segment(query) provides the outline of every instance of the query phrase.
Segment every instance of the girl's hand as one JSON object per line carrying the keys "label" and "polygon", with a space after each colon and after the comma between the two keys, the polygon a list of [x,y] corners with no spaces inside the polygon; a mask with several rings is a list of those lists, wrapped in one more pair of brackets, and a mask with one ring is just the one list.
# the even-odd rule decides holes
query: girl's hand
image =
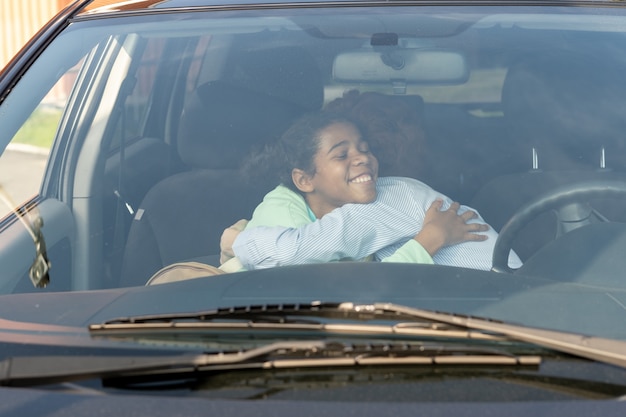
{"label": "girl's hand", "polygon": [[446,210],[440,210],[443,204],[442,200],[438,199],[432,203],[426,213],[422,229],[414,238],[417,241],[426,249],[431,256],[432,256],[443,247],[467,241],[483,241],[487,239],[486,235],[477,234],[489,230],[488,224],[474,223],[466,223],[472,219],[477,218],[477,213],[473,211],[469,210],[459,215],[458,211],[460,207],[459,203],[455,202]]}

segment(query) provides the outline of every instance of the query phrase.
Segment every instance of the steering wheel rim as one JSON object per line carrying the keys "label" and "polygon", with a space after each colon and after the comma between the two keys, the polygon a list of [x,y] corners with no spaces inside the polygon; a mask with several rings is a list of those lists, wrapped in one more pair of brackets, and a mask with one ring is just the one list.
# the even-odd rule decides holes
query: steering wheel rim
{"label": "steering wheel rim", "polygon": [[492,271],[512,273],[516,271],[508,266],[508,259],[514,239],[525,226],[541,213],[583,200],[595,198],[612,198],[626,195],[626,182],[617,180],[592,180],[590,181],[581,181],[558,187],[541,195],[523,206],[515,213],[502,228],[494,246],[492,261]]}

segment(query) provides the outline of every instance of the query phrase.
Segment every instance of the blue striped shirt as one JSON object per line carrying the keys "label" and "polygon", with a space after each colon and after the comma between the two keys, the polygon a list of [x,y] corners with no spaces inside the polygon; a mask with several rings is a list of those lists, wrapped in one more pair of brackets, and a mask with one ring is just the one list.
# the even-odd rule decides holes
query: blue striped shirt
{"label": "blue striped shirt", "polygon": [[[412,238],[421,230],[426,211],[437,198],[444,200],[443,209],[447,209],[453,201],[418,180],[401,177],[384,177],[377,180],[377,200],[369,204],[347,204],[334,210],[317,221],[295,227],[269,226],[250,227],[240,233],[233,246],[235,254],[246,268],[255,269],[286,265],[334,261],[342,259],[361,259],[373,253],[378,261],[388,258],[401,249],[426,251]],[[498,234],[491,228],[482,234],[488,235],[488,240],[477,242],[466,242],[442,248],[433,257],[434,263],[438,264],[486,270],[491,269],[493,248]],[[296,197],[289,212],[305,211],[303,216],[307,216],[305,199],[289,190]],[[509,259],[509,265],[514,268],[521,266],[519,258],[512,252]],[[468,206],[461,206],[459,213],[470,210]],[[480,216],[470,222],[485,222]],[[253,217],[250,226],[255,226]]]}

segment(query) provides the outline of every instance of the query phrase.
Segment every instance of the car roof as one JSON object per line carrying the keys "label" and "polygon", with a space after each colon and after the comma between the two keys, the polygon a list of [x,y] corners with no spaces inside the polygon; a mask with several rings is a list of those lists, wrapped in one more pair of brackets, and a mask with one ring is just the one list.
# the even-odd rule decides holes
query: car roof
{"label": "car roof", "polygon": [[[132,12],[152,10],[179,9],[218,6],[264,4],[283,4],[316,3],[331,5],[362,3],[378,3],[388,5],[392,3],[413,3],[436,4],[452,3],[457,4],[480,3],[484,5],[485,1],[475,0],[453,1],[447,0],[423,1],[402,0],[398,1],[372,0],[297,0],[293,1],[283,0],[82,0],[78,0],[74,5],[83,3],[77,16],[86,15],[119,13],[120,12]],[[499,3],[516,4],[543,4],[547,5],[564,4],[602,3],[615,5],[615,1],[607,0],[549,0],[545,1],[537,0],[500,0],[489,3],[495,4]]]}
{"label": "car roof", "polygon": [[96,14],[118,12],[124,12],[144,10],[167,9],[180,9],[212,6],[235,5],[265,4],[288,3],[292,4],[297,3],[352,3],[361,1],[363,0],[347,0],[333,1],[307,0],[285,1],[287,0],[127,0],[123,1],[117,0],[95,0],[89,1],[87,0],[83,3],[87,3],[80,14]]}

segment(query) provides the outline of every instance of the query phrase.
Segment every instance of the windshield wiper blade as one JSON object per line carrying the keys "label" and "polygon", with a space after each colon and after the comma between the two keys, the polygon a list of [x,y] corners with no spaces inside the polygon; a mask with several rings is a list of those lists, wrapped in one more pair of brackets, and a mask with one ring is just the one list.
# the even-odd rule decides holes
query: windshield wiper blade
{"label": "windshield wiper blade", "polygon": [[626,368],[626,342],[618,340],[565,332],[522,326],[489,319],[457,314],[437,312],[419,309],[393,304],[380,303],[369,305],[352,305],[348,303],[345,307],[359,310],[368,309],[385,311],[414,316],[415,318],[437,321],[451,325],[500,334],[512,340],[529,343],[561,352],[585,358]]}
{"label": "windshield wiper blade", "polygon": [[[230,323],[231,326],[258,328],[272,324],[281,328],[301,324],[300,330],[309,322],[320,331],[329,331],[360,332],[381,334],[430,335],[441,337],[457,337],[513,341],[527,343],[544,348],[626,368],[626,342],[605,338],[537,328],[507,323],[496,320],[452,313],[425,310],[389,303],[355,304],[350,302],[336,303],[315,302],[310,304],[283,304],[259,305],[223,308],[196,313],[141,316],[115,319],[102,324],[89,326],[92,334],[100,332],[105,333],[124,329],[136,331],[145,326],[157,326],[166,322],[169,327],[185,328],[185,321],[214,322],[221,320],[248,320],[243,324]],[[299,316],[339,319],[359,321],[378,320],[391,320],[398,323],[392,326],[364,326],[361,330],[358,325],[326,323],[300,319]],[[219,326],[228,326],[228,323],[218,323]],[[184,323],[172,324],[180,321]]]}
{"label": "windshield wiper blade", "polygon": [[293,368],[373,366],[492,366],[537,367],[541,362],[541,357],[534,355],[513,355],[493,349],[444,347],[440,345],[376,344],[359,345],[321,341],[288,341],[274,343],[239,351],[192,354],[127,356],[96,355],[74,356],[41,356],[8,358],[0,362],[0,385],[19,386],[34,386],[96,378],[101,379],[137,378],[158,380],[188,378],[199,372],[214,372],[234,370],[267,370]]}
{"label": "windshield wiper blade", "polygon": [[39,356],[10,357],[0,362],[0,385],[23,386],[40,385],[93,378],[103,378],[116,376],[124,374],[178,371],[186,370],[192,372],[203,366],[242,363],[281,349],[300,349],[307,350],[321,348],[320,342],[291,342],[287,343],[276,343],[267,345],[247,351],[227,352],[220,352],[216,354],[208,354],[200,353],[168,355],[118,355],[112,356],[104,354],[99,355]]}
{"label": "windshield wiper blade", "polygon": [[[322,317],[338,319],[342,318],[355,319],[370,319],[374,317],[371,313],[367,312],[367,317],[359,311],[344,307],[349,303],[313,302],[311,303],[292,303],[251,305],[224,307],[206,311],[179,313],[146,315],[140,316],[123,317],[107,320],[102,324],[142,324],[188,320],[203,321],[203,322],[224,319],[249,320],[280,323],[309,322],[317,322],[317,320],[298,320],[293,318],[298,316],[311,317]],[[380,318],[386,312],[376,312],[376,319]],[[390,316],[396,317],[397,313]]]}
{"label": "windshield wiper blade", "polygon": [[[268,335],[275,336],[275,331],[285,334],[301,336],[303,332],[310,336],[321,337],[332,335],[379,338],[385,335],[396,338],[400,337],[474,340],[509,341],[506,337],[430,320],[416,320],[414,316],[400,314],[394,311],[369,311],[346,308],[349,303],[325,303],[315,302],[308,304],[287,304],[253,305],[224,308],[193,313],[164,314],[118,318],[99,324],[90,325],[89,330],[93,336],[102,337],[131,338],[151,338],[164,339],[170,337],[180,340],[197,340],[211,334],[221,335],[254,332],[256,336]],[[373,324],[361,324],[368,321],[378,321]]]}

